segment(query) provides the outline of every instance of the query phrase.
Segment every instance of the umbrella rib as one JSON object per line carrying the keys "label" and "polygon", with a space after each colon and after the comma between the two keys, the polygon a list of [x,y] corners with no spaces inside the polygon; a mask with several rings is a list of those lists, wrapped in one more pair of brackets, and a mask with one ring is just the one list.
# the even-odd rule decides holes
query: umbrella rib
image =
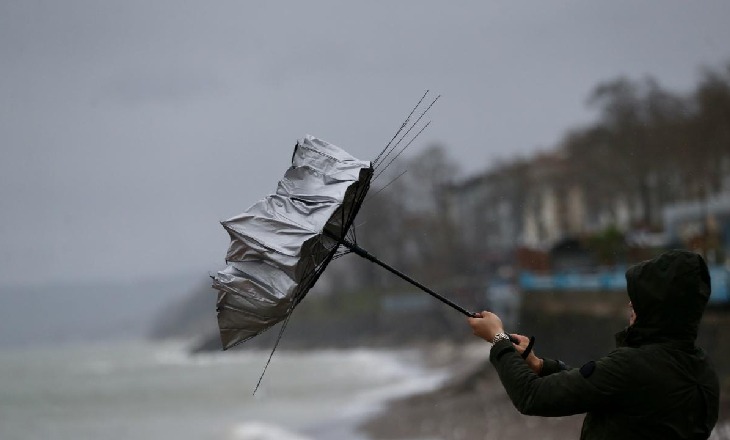
{"label": "umbrella rib", "polygon": [[366,203],[374,198],[376,198],[381,192],[387,188],[406,173],[407,173],[407,170],[402,171],[400,174],[374,193],[372,194],[368,194],[364,203]]}
{"label": "umbrella rib", "polygon": [[[418,118],[400,138],[396,143],[390,150],[382,159],[383,161],[388,158],[408,134],[417,126],[420,121],[428,112],[436,102],[437,102],[441,95],[438,95],[429,105],[419,116]],[[377,174],[373,179],[373,180],[377,178]]]}
{"label": "umbrella rib", "polygon": [[391,139],[386,146],[378,155],[373,161],[373,163],[377,163],[381,157],[388,149],[404,128],[408,125],[411,117],[417,108],[418,108],[429,92],[427,89],[414,108],[411,111],[400,127]]}
{"label": "umbrella rib", "polygon": [[[346,222],[347,220],[345,214],[345,210],[343,206],[341,204],[340,208],[341,214],[341,222],[342,228],[347,228],[347,224]],[[346,235],[348,231],[349,227],[348,229],[346,229],[339,235]]]}
{"label": "umbrella rib", "polygon": [[413,137],[386,165],[383,169],[378,172],[373,179],[374,180],[378,178],[408,147],[412,144],[415,140],[431,123],[430,120],[425,126],[421,128],[421,130],[417,133]]}
{"label": "umbrella rib", "polygon": [[339,251],[338,249],[338,253],[333,256],[333,260],[338,259],[352,252],[353,251],[345,250]]}
{"label": "umbrella rib", "polygon": [[357,243],[356,225],[353,223],[350,228],[348,232],[352,242]]}
{"label": "umbrella rib", "polygon": [[[350,225],[349,231],[351,231],[352,237],[352,242],[357,244],[357,236],[356,229],[357,231],[357,226],[354,222],[356,216],[360,208],[356,208],[353,212],[349,221]],[[358,188],[357,192],[358,191],[356,199],[359,200],[359,207],[362,207],[367,197],[367,194],[370,188],[370,184],[368,181],[368,184]]]}
{"label": "umbrella rib", "polygon": [[287,326],[293,311],[293,308],[287,315],[287,316],[282,324],[271,352],[259,378],[256,386],[253,392],[253,396],[260,386],[266,371],[279,344],[279,343],[283,336],[283,333]]}

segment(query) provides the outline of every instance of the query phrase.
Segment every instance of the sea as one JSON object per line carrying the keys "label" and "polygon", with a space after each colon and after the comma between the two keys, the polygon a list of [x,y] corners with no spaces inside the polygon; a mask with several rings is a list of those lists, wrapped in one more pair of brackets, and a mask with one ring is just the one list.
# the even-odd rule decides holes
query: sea
{"label": "sea", "polygon": [[276,351],[257,392],[253,392],[269,356],[269,351],[242,351],[190,354],[186,341],[150,342],[126,342],[0,350],[0,439],[5,440],[121,440],[144,439],[200,440],[368,440],[367,436],[356,429],[358,424],[373,413],[383,410],[386,400],[438,387],[447,377],[446,373],[425,368],[417,351],[357,349],[349,350]]}

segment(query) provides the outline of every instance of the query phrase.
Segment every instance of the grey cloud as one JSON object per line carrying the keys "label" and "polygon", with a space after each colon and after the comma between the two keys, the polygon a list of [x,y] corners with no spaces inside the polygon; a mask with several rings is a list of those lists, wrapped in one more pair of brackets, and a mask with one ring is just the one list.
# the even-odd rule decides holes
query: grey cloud
{"label": "grey cloud", "polygon": [[224,91],[225,87],[219,80],[211,76],[194,76],[187,72],[176,71],[164,73],[152,73],[148,74],[143,72],[130,74],[120,75],[113,79],[102,87],[100,91],[101,95],[116,100],[133,103],[180,101],[188,99],[209,97]]}
{"label": "grey cloud", "polygon": [[553,2],[346,2],[132,1],[0,2],[0,223],[0,284],[98,278],[130,279],[147,275],[217,269],[228,239],[216,221],[238,213],[272,190],[286,167],[295,140],[308,132],[338,145],[366,160],[382,148],[424,89],[443,94],[420,145],[442,140],[467,172],[479,171],[493,159],[552,145],[566,129],[593,116],[583,103],[593,85],[619,75],[655,75],[667,88],[689,88],[697,78],[699,65],[723,63],[730,55],[724,43],[730,40],[730,3],[710,0],[700,5],[674,0],[658,5],[625,0],[603,3],[568,0]]}

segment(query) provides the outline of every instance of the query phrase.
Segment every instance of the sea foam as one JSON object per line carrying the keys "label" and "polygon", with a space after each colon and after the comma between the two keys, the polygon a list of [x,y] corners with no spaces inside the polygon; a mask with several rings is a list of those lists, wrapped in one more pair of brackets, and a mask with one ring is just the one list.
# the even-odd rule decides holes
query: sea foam
{"label": "sea foam", "polygon": [[297,434],[275,425],[259,422],[249,422],[235,425],[229,433],[228,440],[312,440],[314,439]]}

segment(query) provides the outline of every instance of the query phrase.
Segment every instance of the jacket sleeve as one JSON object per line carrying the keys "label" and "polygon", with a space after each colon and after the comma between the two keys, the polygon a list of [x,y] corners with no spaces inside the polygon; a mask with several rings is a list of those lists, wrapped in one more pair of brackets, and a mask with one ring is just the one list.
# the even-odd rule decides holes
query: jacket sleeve
{"label": "jacket sleeve", "polygon": [[595,362],[591,361],[579,369],[564,370],[540,377],[533,372],[519,355],[509,341],[500,341],[491,348],[490,360],[496,369],[502,383],[515,407],[523,414],[542,416],[564,416],[582,413],[599,409],[606,409],[618,404],[630,388],[629,366],[625,355],[617,350]]}
{"label": "jacket sleeve", "polygon": [[543,358],[543,365],[539,375],[541,377],[548,376],[548,375],[571,369],[571,368],[561,361],[545,358]]}

